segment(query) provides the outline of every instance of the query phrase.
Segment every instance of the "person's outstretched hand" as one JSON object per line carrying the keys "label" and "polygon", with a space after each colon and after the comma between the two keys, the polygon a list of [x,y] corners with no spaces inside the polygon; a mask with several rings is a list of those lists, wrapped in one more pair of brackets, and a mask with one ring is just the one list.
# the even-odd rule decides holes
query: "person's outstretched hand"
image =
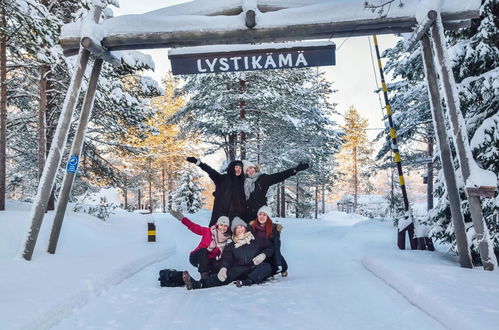
{"label": "person's outstretched hand", "polygon": [[169,211],[170,214],[178,220],[181,221],[184,217],[184,215],[180,212],[172,209],[172,210]]}
{"label": "person's outstretched hand", "polygon": [[296,170],[297,172],[305,170],[309,168],[309,164],[307,163],[300,162],[296,167]]}
{"label": "person's outstretched hand", "polygon": [[191,163],[196,164],[198,161],[198,159],[194,157],[187,157],[186,160]]}

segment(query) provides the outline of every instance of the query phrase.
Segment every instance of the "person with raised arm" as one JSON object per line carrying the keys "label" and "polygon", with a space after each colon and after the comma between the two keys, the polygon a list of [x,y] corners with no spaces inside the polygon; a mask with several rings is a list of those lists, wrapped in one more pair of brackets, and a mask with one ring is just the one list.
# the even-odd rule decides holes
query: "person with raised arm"
{"label": "person with raised arm", "polygon": [[242,217],[246,209],[246,199],[244,193],[244,184],[243,163],[239,159],[228,164],[226,174],[221,174],[195,157],[187,157],[186,160],[198,166],[207,173],[215,185],[213,210],[209,225],[210,227],[216,223],[217,219],[221,216],[228,216],[231,221],[236,216]]}

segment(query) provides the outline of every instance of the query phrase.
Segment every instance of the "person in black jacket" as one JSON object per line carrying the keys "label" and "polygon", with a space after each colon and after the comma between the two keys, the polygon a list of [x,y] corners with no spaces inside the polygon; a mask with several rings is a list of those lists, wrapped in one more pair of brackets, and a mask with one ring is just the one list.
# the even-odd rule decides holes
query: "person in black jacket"
{"label": "person in black jacket", "polygon": [[183,272],[183,280],[188,290],[206,288],[224,285],[234,281],[237,286],[248,285],[256,283],[260,283],[271,276],[271,266],[264,261],[273,255],[275,249],[270,242],[266,240],[256,239],[251,231],[247,231],[246,223],[238,217],[234,217],[231,227],[233,233],[232,242],[227,245],[222,253],[221,262],[222,267],[217,275],[211,275],[197,281],[192,278],[187,271]]}
{"label": "person in black jacket", "polygon": [[215,185],[213,210],[209,226],[210,227],[214,225],[220,216],[228,216],[231,221],[236,216],[242,217],[246,209],[246,199],[244,193],[244,184],[243,163],[239,160],[231,162],[228,166],[226,174],[221,174],[195,157],[187,157],[187,161],[197,165],[210,176]]}
{"label": "person in black jacket", "polygon": [[260,172],[258,166],[246,160],[243,160],[244,175],[246,175],[244,183],[244,190],[246,201],[246,211],[243,218],[247,223],[257,218],[257,212],[262,205],[267,205],[267,193],[270,186],[283,181],[301,171],[308,169],[309,167],[308,163],[304,163],[300,162],[296,167],[280,172],[272,174],[264,174]]}
{"label": "person in black jacket", "polygon": [[265,261],[271,265],[272,270],[272,274],[276,274],[280,273],[285,278],[288,274],[288,265],[281,253],[281,241],[280,237],[282,225],[273,223],[271,219],[271,209],[265,205],[258,210],[256,219],[250,222],[249,226],[256,240],[267,240],[274,248],[274,253],[272,256],[268,256]]}

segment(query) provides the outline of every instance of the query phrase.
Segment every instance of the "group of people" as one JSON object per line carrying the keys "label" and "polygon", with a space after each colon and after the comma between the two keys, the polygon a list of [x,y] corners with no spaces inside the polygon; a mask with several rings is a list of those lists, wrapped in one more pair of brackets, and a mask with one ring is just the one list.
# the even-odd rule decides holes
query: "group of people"
{"label": "group of people", "polygon": [[187,161],[197,165],[206,172],[215,184],[213,212],[208,227],[201,226],[193,222],[177,211],[171,209],[170,213],[190,230],[201,237],[200,244],[190,253],[189,262],[197,268],[201,279],[195,280],[186,270],[182,275],[182,280],[188,290],[220,286],[234,282],[238,287],[260,283],[271,276],[279,273],[283,276],[287,276],[287,264],[280,250],[281,243],[280,236],[281,226],[273,223],[271,217],[271,210],[267,205],[267,192],[270,187],[309,167],[307,163],[299,163],[296,167],[273,174],[264,174],[260,172],[259,166],[245,160],[241,161],[237,160],[230,163],[227,168],[226,174],[221,174],[196,158],[188,156]]}

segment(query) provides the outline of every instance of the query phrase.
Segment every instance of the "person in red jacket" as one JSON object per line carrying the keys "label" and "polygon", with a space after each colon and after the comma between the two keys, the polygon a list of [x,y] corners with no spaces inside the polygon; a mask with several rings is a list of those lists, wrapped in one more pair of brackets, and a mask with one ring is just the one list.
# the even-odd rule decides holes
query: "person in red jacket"
{"label": "person in red jacket", "polygon": [[189,260],[192,265],[197,268],[202,278],[206,277],[212,273],[217,273],[220,267],[218,265],[218,260],[223,250],[227,243],[229,236],[227,232],[230,222],[228,217],[224,216],[220,216],[217,221],[216,224],[210,227],[204,227],[197,224],[188,219],[181,213],[175,210],[170,210],[170,214],[177,219],[195,234],[202,236],[199,244],[190,254]]}

